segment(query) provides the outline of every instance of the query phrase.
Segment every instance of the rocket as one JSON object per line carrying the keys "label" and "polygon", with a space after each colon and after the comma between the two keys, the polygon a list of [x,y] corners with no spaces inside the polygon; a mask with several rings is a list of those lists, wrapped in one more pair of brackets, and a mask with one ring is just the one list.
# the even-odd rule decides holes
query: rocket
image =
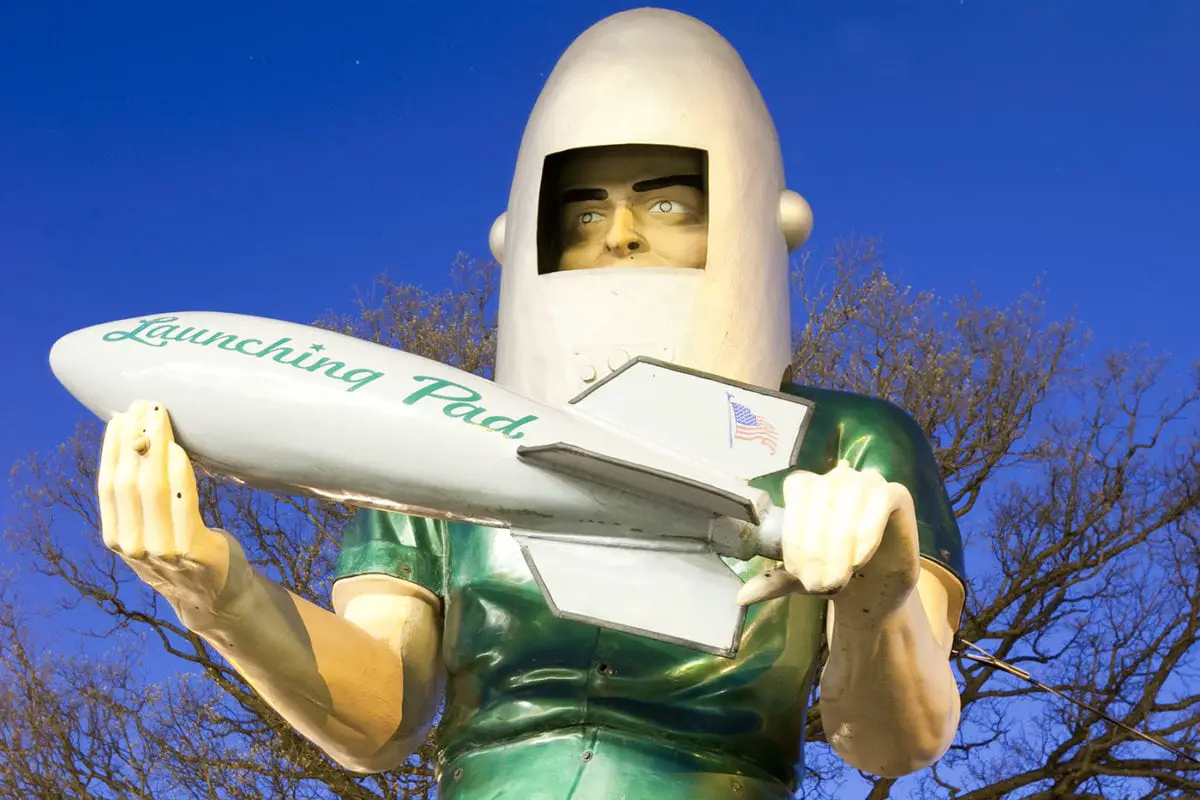
{"label": "rocket", "polygon": [[162,403],[170,414],[178,442],[204,470],[263,490],[306,495],[340,503],[509,529],[554,614],[730,657],[736,654],[746,611],[734,601],[742,582],[723,558],[778,557],[782,511],[749,481],[792,464],[812,409],[809,401],[636,356],[561,406],[537,401],[478,376],[416,355],[316,327],[251,316],[183,311],[86,327],[58,339],[49,355],[52,372],[70,393],[105,422],[138,398]]}

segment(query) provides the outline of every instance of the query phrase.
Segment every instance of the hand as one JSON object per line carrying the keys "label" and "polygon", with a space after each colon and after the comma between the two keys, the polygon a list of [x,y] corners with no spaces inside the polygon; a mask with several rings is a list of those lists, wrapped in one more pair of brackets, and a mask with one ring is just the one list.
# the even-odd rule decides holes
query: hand
{"label": "hand", "polygon": [[903,485],[888,482],[875,470],[856,471],[844,460],[824,476],[798,470],[783,481],[784,517],[781,544],[784,569],[768,571],[752,579],[739,591],[738,602],[743,606],[795,592],[830,596],[839,610],[839,620],[876,619],[896,611],[915,588],[920,568],[916,518],[911,495]]}
{"label": "hand", "polygon": [[206,528],[200,514],[195,476],[187,453],[176,444],[166,410],[159,404],[136,400],[126,413],[116,413],[106,428],[98,477],[98,488],[103,540],[106,546],[121,556],[137,575],[167,599],[187,627],[196,631],[215,610],[223,593],[228,594],[231,558],[246,560],[238,544],[226,534]]}

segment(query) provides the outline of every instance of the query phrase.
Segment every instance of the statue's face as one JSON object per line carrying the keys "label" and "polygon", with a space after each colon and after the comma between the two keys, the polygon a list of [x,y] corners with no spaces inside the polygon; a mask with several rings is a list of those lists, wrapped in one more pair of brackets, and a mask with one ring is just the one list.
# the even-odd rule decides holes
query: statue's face
{"label": "statue's face", "polygon": [[656,266],[704,268],[707,258],[707,207],[703,152],[671,147],[632,145],[579,150],[568,153],[558,178],[560,271],[618,266]]}

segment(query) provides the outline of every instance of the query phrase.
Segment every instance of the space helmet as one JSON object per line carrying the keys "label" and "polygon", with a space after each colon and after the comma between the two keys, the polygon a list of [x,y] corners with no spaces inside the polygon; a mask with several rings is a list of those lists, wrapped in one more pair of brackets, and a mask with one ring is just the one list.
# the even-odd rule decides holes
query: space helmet
{"label": "space helmet", "polygon": [[[521,141],[507,209],[490,229],[489,245],[501,268],[496,381],[519,392],[547,402],[566,402],[639,355],[759,387],[778,390],[790,363],[789,252],[804,242],[812,228],[811,210],[801,196],[786,189],[778,134],[759,90],[735,49],[711,27],[687,15],[662,9],[638,9],[615,14],[585,30],[562,55],[536,101]],[[573,155],[651,148],[696,155],[704,199],[707,245],[702,264],[611,265],[593,269],[558,269],[560,238],[553,229],[559,217],[561,165]]]}

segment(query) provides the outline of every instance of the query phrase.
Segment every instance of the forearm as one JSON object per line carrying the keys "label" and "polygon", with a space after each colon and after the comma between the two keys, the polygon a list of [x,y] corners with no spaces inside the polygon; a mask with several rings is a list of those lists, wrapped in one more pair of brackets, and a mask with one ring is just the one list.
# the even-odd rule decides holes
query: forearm
{"label": "forearm", "polygon": [[931,577],[923,574],[918,589],[893,613],[874,624],[850,624],[855,615],[847,612],[839,621],[835,604],[831,604],[830,653],[821,681],[821,715],[828,740],[838,754],[853,767],[878,775],[893,777],[907,774],[932,764],[948,750],[958,725],[961,701],[948,658],[952,635],[946,620],[944,595]]}
{"label": "forearm", "polygon": [[[242,584],[229,602],[201,619],[185,620],[243,675],[257,693],[300,733],[349,770],[374,773],[401,764],[422,741],[430,715],[425,712],[438,692],[434,669],[411,662],[436,658],[437,641],[409,648],[409,654],[370,635],[356,625],[285,590],[246,567],[238,579]],[[400,598],[420,605],[409,612],[434,614],[434,610],[416,598]]]}

